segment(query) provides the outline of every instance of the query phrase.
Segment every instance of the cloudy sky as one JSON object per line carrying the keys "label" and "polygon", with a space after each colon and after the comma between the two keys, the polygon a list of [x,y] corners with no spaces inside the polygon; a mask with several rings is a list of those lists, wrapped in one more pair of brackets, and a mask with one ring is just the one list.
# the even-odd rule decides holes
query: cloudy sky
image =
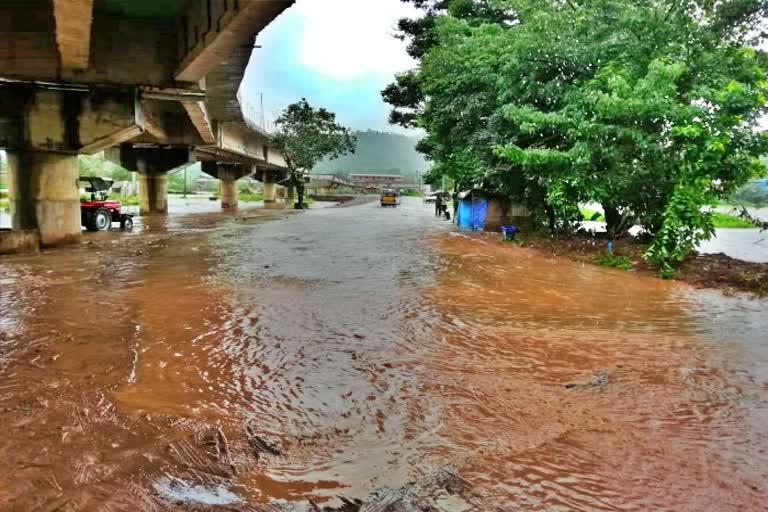
{"label": "cloudy sky", "polygon": [[337,113],[341,122],[356,129],[396,129],[386,124],[389,108],[381,99],[380,92],[392,80],[395,73],[411,68],[415,65],[405,51],[405,44],[393,37],[395,24],[399,18],[415,14],[414,9],[398,0],[297,0],[296,4],[283,14],[258,36],[257,43],[262,49],[255,49],[241,92],[252,111],[258,111],[262,92],[267,121],[288,104],[305,96],[313,105],[323,106]]}

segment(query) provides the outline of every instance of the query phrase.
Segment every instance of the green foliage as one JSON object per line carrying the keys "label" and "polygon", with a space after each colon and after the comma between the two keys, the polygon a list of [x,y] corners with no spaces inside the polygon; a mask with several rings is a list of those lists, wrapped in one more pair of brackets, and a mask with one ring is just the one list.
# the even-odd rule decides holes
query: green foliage
{"label": "green foliage", "polygon": [[632,270],[633,264],[631,260],[625,256],[614,253],[609,253],[596,257],[594,261],[597,265],[626,270]]}
{"label": "green foliage", "polygon": [[304,207],[304,187],[310,171],[323,159],[334,159],[348,153],[354,153],[356,140],[349,129],[337,123],[335,114],[323,108],[314,109],[305,98],[298,102],[288,106],[275,122],[277,131],[272,137],[272,145],[281,152],[289,169],[291,182],[296,189],[299,207]]}
{"label": "green foliage", "polygon": [[593,211],[586,208],[580,208],[580,211],[584,219],[584,220],[591,221],[605,222],[605,215],[597,211]]}
{"label": "green foliage", "polygon": [[407,197],[424,197],[424,193],[414,190],[404,190],[401,195]]}
{"label": "green foliage", "polygon": [[121,196],[117,194],[109,194],[109,200],[116,200],[121,201],[122,206],[139,206],[139,198],[137,194],[127,195],[125,196]]}
{"label": "green foliage", "polygon": [[115,181],[131,181],[131,173],[127,170],[118,165],[106,160],[103,153],[99,153],[95,155],[79,155],[78,160],[79,173],[81,176],[100,177],[105,177],[110,178]]}
{"label": "green foliage", "polygon": [[247,192],[243,192],[241,191],[238,195],[238,200],[244,202],[256,202],[263,201],[263,195],[255,193]]}
{"label": "green foliage", "polygon": [[714,232],[711,213],[702,210],[702,206],[707,201],[704,182],[699,184],[680,183],[675,189],[671,196],[663,213],[663,222],[660,229],[656,232],[652,243],[645,255],[646,259],[657,266],[662,277],[669,278],[676,276],[675,267],[703,240],[709,239]]}
{"label": "green foliage", "polygon": [[715,228],[755,228],[756,226],[752,223],[738,216],[728,214],[719,212],[712,212],[712,223]]}
{"label": "green foliage", "polygon": [[191,164],[168,173],[168,192],[174,194],[189,194],[195,189],[194,185],[196,181],[202,174],[201,166],[198,164]]}
{"label": "green foliage", "polygon": [[634,0],[500,0],[484,2],[407,0],[424,9],[425,17],[400,24],[401,36],[411,41],[411,54],[421,62],[417,70],[401,76],[382,94],[395,108],[392,119],[406,126],[419,126],[428,133],[418,146],[435,164],[428,178],[436,184],[444,175],[455,179],[461,187],[478,186],[527,205],[536,219],[546,220],[551,230],[570,230],[581,216],[577,205],[593,201],[603,206],[610,237],[623,236],[634,223],[640,223],[653,238],[647,257],[667,277],[687,254],[713,233],[712,216],[704,209],[767,170],[758,157],[768,149],[768,139],[758,128],[768,95],[768,54],[756,48],[753,39],[767,3],[750,0],[712,1]]}

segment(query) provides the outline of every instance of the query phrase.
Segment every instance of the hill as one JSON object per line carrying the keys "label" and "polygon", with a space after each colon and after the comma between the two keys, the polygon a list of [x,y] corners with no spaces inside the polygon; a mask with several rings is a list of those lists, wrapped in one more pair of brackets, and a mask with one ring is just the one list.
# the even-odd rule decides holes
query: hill
{"label": "hill", "polygon": [[399,174],[406,176],[412,176],[418,172],[422,174],[430,168],[430,164],[414,149],[420,137],[408,136],[394,133],[369,130],[354,133],[358,139],[356,153],[344,156],[335,160],[322,162],[316,166],[313,172],[328,174],[368,173]]}

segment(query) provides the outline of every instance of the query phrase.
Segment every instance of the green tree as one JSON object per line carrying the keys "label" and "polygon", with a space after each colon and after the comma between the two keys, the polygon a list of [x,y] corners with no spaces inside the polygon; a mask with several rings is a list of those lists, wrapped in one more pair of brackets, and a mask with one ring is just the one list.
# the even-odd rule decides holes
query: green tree
{"label": "green tree", "polygon": [[298,197],[298,208],[304,209],[304,187],[309,174],[318,162],[324,159],[332,160],[348,153],[354,153],[356,140],[349,129],[337,123],[335,114],[323,108],[314,109],[305,98],[296,103],[289,105],[275,122],[277,131],[272,137],[272,145],[281,152],[289,169],[289,182],[295,187]]}
{"label": "green tree", "polygon": [[418,47],[420,66],[384,91],[384,97],[396,107],[391,120],[424,128],[428,134],[419,147],[437,163],[430,176],[446,175],[500,192],[522,202],[548,221],[551,229],[566,228],[581,215],[577,206],[584,201],[598,201],[604,206],[611,236],[621,236],[637,220],[654,238],[647,256],[666,274],[701,240],[712,234],[711,220],[703,207],[765,171],[757,156],[766,149],[766,137],[757,130],[758,118],[765,112],[767,55],[752,48],[765,3],[751,0],[712,1],[634,0],[496,0],[493,11],[454,10],[466,3],[447,1],[423,6],[431,18],[427,35],[406,23],[399,25]]}
{"label": "green tree", "polygon": [[106,160],[103,153],[98,153],[94,155],[79,155],[78,160],[79,174],[83,176],[109,177],[116,181],[130,181],[131,177],[130,172],[118,165]]}
{"label": "green tree", "polygon": [[178,168],[168,172],[168,192],[176,194],[186,194],[195,190],[195,184],[203,172],[199,163],[184,164]]}

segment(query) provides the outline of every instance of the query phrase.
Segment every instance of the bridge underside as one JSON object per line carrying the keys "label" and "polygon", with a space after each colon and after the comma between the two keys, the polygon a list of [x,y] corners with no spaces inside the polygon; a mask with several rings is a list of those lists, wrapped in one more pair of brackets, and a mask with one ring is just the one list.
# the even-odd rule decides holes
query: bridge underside
{"label": "bridge underside", "polygon": [[[146,196],[141,209],[158,213],[165,212],[165,174],[180,163],[198,160],[224,168],[232,165],[250,173],[286,173],[284,160],[270,147],[268,136],[246,123],[238,98],[238,91],[253,49],[256,35],[295,0],[6,0],[0,4],[0,148],[11,154],[12,216],[19,229],[37,229],[46,245],[77,241],[80,236],[76,155],[107,151],[111,159],[138,173]],[[68,205],[55,209],[46,200]]]}

